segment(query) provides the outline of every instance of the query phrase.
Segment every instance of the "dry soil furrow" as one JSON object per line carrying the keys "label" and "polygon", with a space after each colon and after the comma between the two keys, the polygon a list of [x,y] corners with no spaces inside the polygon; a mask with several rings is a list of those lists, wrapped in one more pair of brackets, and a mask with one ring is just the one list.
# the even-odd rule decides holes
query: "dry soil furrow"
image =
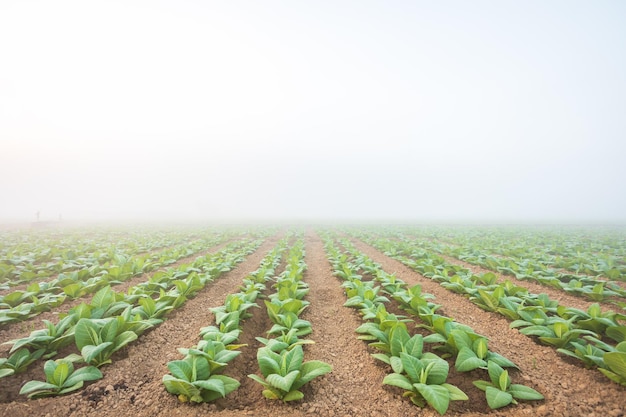
{"label": "dry soil furrow", "polygon": [[253,253],[231,271],[205,286],[194,298],[189,300],[180,308],[170,314],[165,322],[143,335],[136,341],[114,356],[114,362],[102,368],[104,378],[95,382],[87,388],[63,397],[24,401],[18,401],[7,404],[5,413],[14,417],[22,416],[45,415],[45,410],[55,416],[84,416],[95,413],[100,416],[136,415],[141,416],[168,415],[195,415],[201,408],[190,408],[185,404],[180,404],[175,395],[168,394],[160,380],[167,371],[167,362],[182,358],[176,348],[194,346],[199,340],[199,329],[213,323],[213,317],[207,308],[221,305],[227,295],[238,290],[243,278],[258,267],[260,261],[278,240],[280,236],[274,236],[266,241]]}
{"label": "dry soil furrow", "polygon": [[[520,367],[520,371],[513,372],[514,383],[520,383],[531,386],[541,392],[546,398],[545,403],[538,405],[526,404],[522,402],[519,406],[499,411],[495,415],[507,416],[528,415],[581,416],[623,415],[624,400],[626,393],[626,389],[610,381],[598,371],[586,369],[562,357],[552,348],[538,344],[528,337],[509,327],[509,321],[499,315],[484,311],[473,304],[463,296],[446,290],[437,283],[412,270],[400,262],[386,256],[374,248],[358,240],[352,239],[355,246],[381,265],[386,272],[395,274],[409,285],[420,284],[425,292],[434,294],[436,304],[442,304],[446,314],[459,322],[470,326],[478,333],[488,337],[490,349],[507,357]],[[468,416],[467,412],[459,415]]]}

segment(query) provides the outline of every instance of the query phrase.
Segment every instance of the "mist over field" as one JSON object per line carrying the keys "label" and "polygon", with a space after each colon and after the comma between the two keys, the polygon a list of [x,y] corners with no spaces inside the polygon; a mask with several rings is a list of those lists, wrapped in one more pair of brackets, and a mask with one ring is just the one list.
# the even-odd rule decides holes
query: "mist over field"
{"label": "mist over field", "polygon": [[76,1],[2,1],[0,10],[0,223],[44,221],[323,221],[626,223],[626,24],[626,4],[618,1],[434,2],[320,1],[316,2]]}

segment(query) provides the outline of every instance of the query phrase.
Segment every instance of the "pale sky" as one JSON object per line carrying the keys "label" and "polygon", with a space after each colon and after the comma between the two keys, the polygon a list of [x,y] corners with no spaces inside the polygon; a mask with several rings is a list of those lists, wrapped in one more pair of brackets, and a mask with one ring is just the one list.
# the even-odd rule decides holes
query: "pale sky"
{"label": "pale sky", "polygon": [[516,222],[626,222],[626,3],[621,1],[179,1],[48,1],[4,0],[0,2],[0,222],[33,221],[38,210],[42,220],[168,219],[179,220],[372,220]]}

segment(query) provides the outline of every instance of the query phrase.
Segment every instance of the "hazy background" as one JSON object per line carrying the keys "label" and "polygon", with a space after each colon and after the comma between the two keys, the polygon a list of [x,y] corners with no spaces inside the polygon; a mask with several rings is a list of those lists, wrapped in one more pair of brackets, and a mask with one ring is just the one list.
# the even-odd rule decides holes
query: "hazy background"
{"label": "hazy background", "polygon": [[176,219],[181,220],[269,220],[551,222],[626,222],[626,2],[618,1],[206,1],[0,1],[0,222],[34,221],[39,210],[42,220]]}

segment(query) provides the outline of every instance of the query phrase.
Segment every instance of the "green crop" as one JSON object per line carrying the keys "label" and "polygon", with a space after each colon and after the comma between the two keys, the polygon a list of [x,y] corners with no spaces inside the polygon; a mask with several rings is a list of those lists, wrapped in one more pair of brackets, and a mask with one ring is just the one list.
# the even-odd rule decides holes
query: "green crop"
{"label": "green crop", "polygon": [[80,389],[83,385],[85,381],[92,381],[102,378],[102,374],[99,369],[93,366],[88,366],[75,370],[71,360],[60,359],[55,361],[51,360],[47,361],[44,366],[44,370],[46,377],[46,382],[40,381],[29,381],[20,389],[20,394],[28,394],[28,398],[36,398],[48,396],[61,395]]}
{"label": "green crop", "polygon": [[299,389],[305,384],[317,377],[323,375],[332,371],[332,367],[328,364],[321,361],[314,360],[303,363],[303,353],[302,346],[297,345],[290,350],[284,350],[278,354],[267,347],[261,348],[257,351],[257,359],[263,378],[253,373],[247,376],[259,383],[264,387],[263,394],[267,399],[277,399],[287,402],[301,399],[305,396]]}
{"label": "green crop", "polygon": [[544,399],[543,395],[531,388],[518,384],[512,384],[508,372],[494,362],[489,361],[488,366],[490,381],[485,381],[481,380],[473,382],[476,387],[486,392],[487,404],[493,409],[500,408],[511,404],[517,404],[517,400],[540,400]]}
{"label": "green crop", "polygon": [[176,394],[181,402],[209,402],[225,396],[239,387],[240,383],[236,380],[228,376],[211,373],[211,364],[209,360],[205,355],[190,351],[188,355],[182,360],[170,361],[167,366],[172,375],[168,374],[164,375],[162,380],[168,392]]}
{"label": "green crop", "polygon": [[75,339],[76,345],[86,363],[99,367],[105,364],[112,362],[110,358],[113,353],[125,346],[129,343],[137,339],[137,334],[131,331],[121,331],[124,323],[120,316],[115,318],[101,319],[80,319],[76,325],[75,330]]}

